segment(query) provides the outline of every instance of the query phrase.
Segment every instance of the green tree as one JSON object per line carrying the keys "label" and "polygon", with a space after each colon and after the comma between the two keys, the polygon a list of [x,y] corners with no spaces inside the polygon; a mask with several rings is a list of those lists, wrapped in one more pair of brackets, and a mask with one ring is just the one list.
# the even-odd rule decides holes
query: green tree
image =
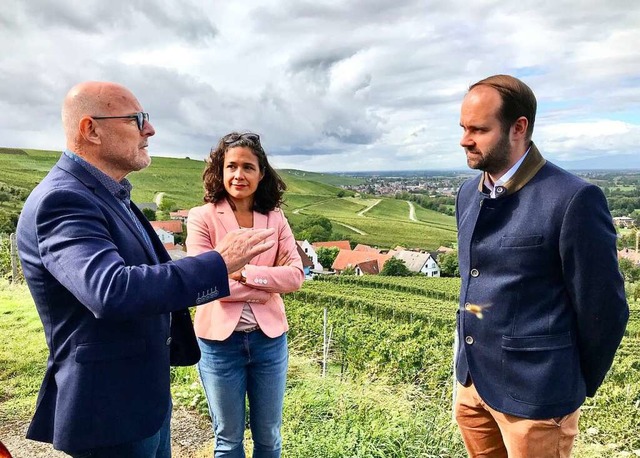
{"label": "green tree", "polygon": [[299,223],[296,226],[293,230],[297,240],[306,240],[310,242],[326,241],[331,240],[332,234],[332,223],[328,218],[318,215],[313,215],[307,217]]}
{"label": "green tree", "polygon": [[186,239],[186,229],[185,231],[184,228],[182,233],[174,233],[174,242],[177,246],[177,244],[184,245],[184,243]]}
{"label": "green tree", "polygon": [[640,299],[640,283],[636,283],[633,289],[633,291],[632,295],[634,300],[637,301]]}
{"label": "green tree", "polygon": [[619,269],[625,281],[630,282],[634,282],[640,279],[640,269],[630,260],[626,258],[619,258]]}
{"label": "green tree", "polygon": [[339,248],[335,247],[320,247],[316,252],[318,256],[318,261],[322,266],[324,270],[331,270],[331,267],[337,256],[339,252]]}
{"label": "green tree", "polygon": [[158,209],[163,212],[167,212],[167,213],[176,209],[176,205],[175,201],[165,197],[163,197],[161,202],[158,206]]}
{"label": "green tree", "polygon": [[354,275],[356,274],[355,267],[350,265],[348,266],[340,272],[340,275]]}
{"label": "green tree", "polygon": [[319,242],[326,241],[330,240],[331,236],[331,232],[327,232],[326,229],[319,225],[315,225],[302,230],[297,232],[296,237],[297,239],[306,240],[310,242]]}
{"label": "green tree", "polygon": [[144,208],[143,207],[142,212],[149,221],[155,221],[156,219],[156,212],[149,208]]}
{"label": "green tree", "polygon": [[4,233],[9,234],[15,232],[19,215],[19,211],[4,211],[0,209],[0,233]]}
{"label": "green tree", "polygon": [[438,255],[437,261],[440,267],[441,271],[441,276],[446,277],[460,277],[458,258],[458,254],[456,250],[452,252],[444,253]]}
{"label": "green tree", "polygon": [[407,267],[404,261],[400,259],[394,257],[386,261],[380,274],[380,275],[385,276],[390,276],[403,277],[411,275],[411,271]]}
{"label": "green tree", "polygon": [[330,232],[332,231],[332,225],[331,221],[327,218],[323,216],[319,215],[312,215],[305,218],[299,225],[301,229],[305,229],[305,228],[318,225],[322,227],[326,230]]}

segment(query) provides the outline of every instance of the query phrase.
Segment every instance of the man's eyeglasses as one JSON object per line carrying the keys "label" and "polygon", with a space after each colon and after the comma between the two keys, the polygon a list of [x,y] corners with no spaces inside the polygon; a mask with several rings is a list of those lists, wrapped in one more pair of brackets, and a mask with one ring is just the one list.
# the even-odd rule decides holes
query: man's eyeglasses
{"label": "man's eyeglasses", "polygon": [[228,145],[232,144],[241,140],[247,140],[258,146],[260,145],[260,136],[257,134],[249,132],[244,133],[240,134],[235,133],[224,136],[222,140],[224,144]]}
{"label": "man's eyeglasses", "polygon": [[140,131],[142,131],[144,127],[144,122],[149,120],[149,114],[144,112],[138,112],[132,115],[120,116],[90,116],[91,118],[96,119],[136,119],[137,126]]}

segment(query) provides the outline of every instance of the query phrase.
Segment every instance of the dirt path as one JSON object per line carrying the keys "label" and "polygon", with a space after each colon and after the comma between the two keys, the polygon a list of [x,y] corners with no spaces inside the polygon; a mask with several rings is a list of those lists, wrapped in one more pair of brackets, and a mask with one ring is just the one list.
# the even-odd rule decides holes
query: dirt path
{"label": "dirt path", "polygon": [[372,204],[366,208],[356,214],[359,216],[365,216],[363,215],[381,202],[381,199],[378,199]]}
{"label": "dirt path", "polygon": [[409,219],[412,221],[416,222],[420,221],[416,218],[415,208],[414,204],[410,201],[406,201],[408,204],[410,209],[409,214]]}
{"label": "dirt path", "polygon": [[[179,407],[174,409],[171,423],[172,441],[172,458],[203,458],[212,456],[213,436],[210,423],[202,417],[191,411]],[[25,434],[30,421],[1,423],[0,428],[0,439],[11,453],[13,458],[69,458],[66,454],[53,450],[50,444],[41,443],[25,439]]]}
{"label": "dirt path", "polygon": [[343,226],[361,235],[368,235],[367,233],[359,229],[341,222],[334,221],[335,224],[338,224]]}

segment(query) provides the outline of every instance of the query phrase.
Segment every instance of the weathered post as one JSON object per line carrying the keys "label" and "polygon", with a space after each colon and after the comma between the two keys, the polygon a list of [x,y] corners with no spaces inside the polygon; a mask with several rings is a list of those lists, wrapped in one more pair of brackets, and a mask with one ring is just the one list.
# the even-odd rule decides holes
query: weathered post
{"label": "weathered post", "polygon": [[16,233],[10,233],[10,253],[12,273],[12,282],[14,285],[17,281],[17,264],[18,266],[17,252]]}
{"label": "weathered post", "polygon": [[327,339],[327,309],[325,306],[323,314],[323,354],[322,373],[322,377],[326,377],[327,354],[327,348],[328,344]]}

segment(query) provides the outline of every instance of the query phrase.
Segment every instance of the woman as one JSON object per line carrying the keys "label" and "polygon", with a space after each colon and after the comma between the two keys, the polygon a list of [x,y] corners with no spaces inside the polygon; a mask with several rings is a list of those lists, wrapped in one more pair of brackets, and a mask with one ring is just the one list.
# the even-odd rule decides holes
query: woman
{"label": "woman", "polygon": [[229,231],[241,228],[276,228],[277,245],[255,258],[240,271],[229,273],[230,296],[196,308],[195,328],[202,354],[198,367],[207,398],[215,432],[215,457],[244,457],[243,438],[245,426],[245,394],[249,398],[251,428],[254,447],[253,457],[279,457],[281,450],[280,429],[288,359],[286,331],[288,326],[281,293],[297,290],[304,280],[303,267],[292,232],[280,207],[286,186],[268,162],[258,134],[234,132],[223,137],[210,155],[203,176],[205,193],[203,206],[193,208],[188,216],[186,245],[190,256],[215,249],[216,243]]}

